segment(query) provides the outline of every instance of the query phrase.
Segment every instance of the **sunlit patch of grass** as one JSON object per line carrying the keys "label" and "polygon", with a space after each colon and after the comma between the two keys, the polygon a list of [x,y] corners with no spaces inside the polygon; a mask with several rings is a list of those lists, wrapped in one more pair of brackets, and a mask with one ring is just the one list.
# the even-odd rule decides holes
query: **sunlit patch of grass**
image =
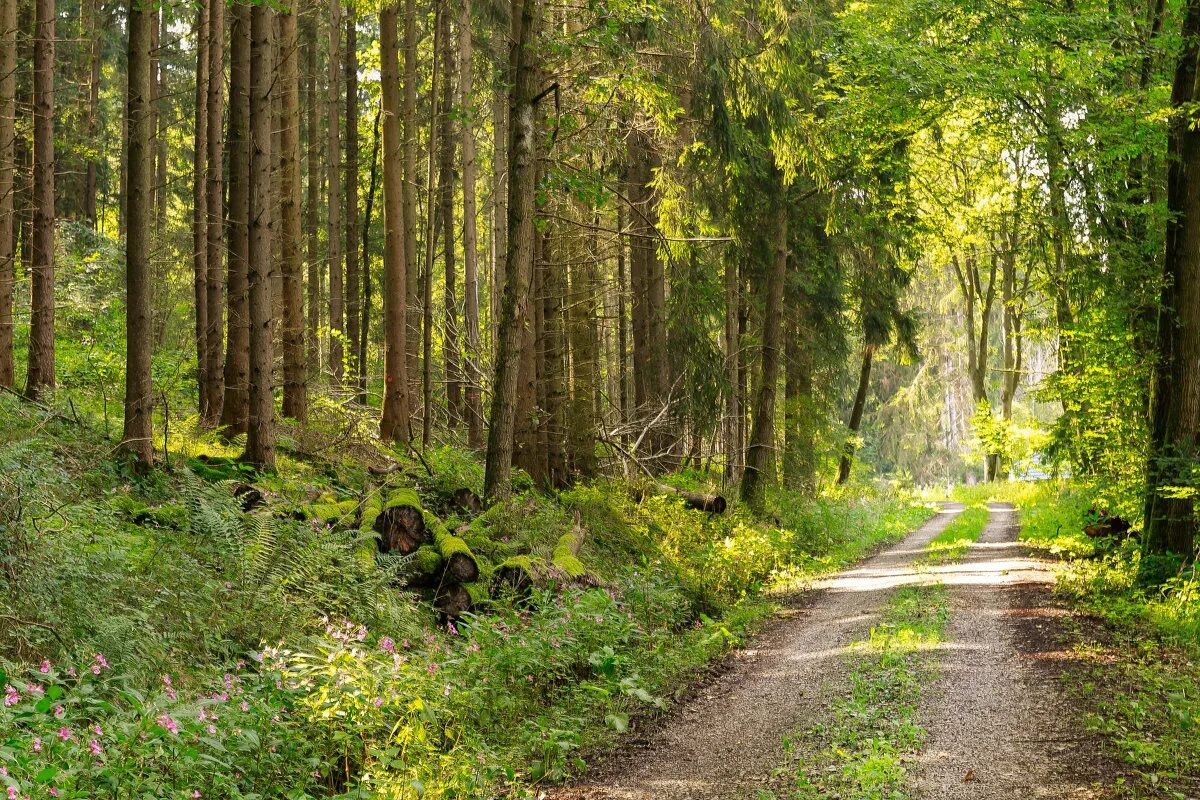
{"label": "sunlit patch of grass", "polygon": [[[918,751],[926,735],[916,720],[916,708],[923,687],[932,678],[932,669],[922,658],[921,652],[942,642],[949,614],[947,591],[942,584],[906,587],[897,591],[888,605],[881,623],[873,627],[867,639],[854,646],[855,661],[851,677],[851,693],[834,707],[832,724],[815,727],[799,738],[803,750],[815,753],[796,766],[793,797],[797,800],[823,800],[828,797],[849,800],[898,800],[905,797],[907,774],[906,760]],[[792,742],[784,742],[791,751],[797,749]]]}
{"label": "sunlit patch of grass", "polygon": [[989,518],[989,512],[985,503],[977,502],[970,505],[952,520],[942,532],[929,543],[926,548],[927,553],[921,559],[924,563],[941,564],[958,560],[964,556],[972,544],[978,540]]}

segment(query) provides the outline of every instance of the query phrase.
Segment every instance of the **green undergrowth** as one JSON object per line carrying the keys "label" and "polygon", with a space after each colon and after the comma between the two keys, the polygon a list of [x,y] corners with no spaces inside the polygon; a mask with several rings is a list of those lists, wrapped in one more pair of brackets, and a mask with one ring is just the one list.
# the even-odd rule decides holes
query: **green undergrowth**
{"label": "green undergrowth", "polygon": [[785,741],[785,746],[800,762],[795,769],[795,787],[785,796],[799,800],[897,800],[906,796],[907,760],[918,752],[926,734],[916,721],[916,708],[923,688],[934,676],[924,652],[942,642],[949,613],[946,588],[940,584],[898,588],[885,610],[882,622],[872,628],[869,637],[853,646],[850,694],[834,704],[831,722],[811,728],[795,741]]}
{"label": "green undergrowth", "polygon": [[[138,476],[117,456],[114,435],[95,414],[45,410],[0,394],[0,572],[0,782],[24,796],[97,797],[111,796],[260,798],[520,796],[585,767],[580,755],[603,749],[665,707],[707,664],[741,642],[774,611],[772,595],[843,565],[919,526],[931,509],[912,498],[861,485],[856,495],[813,499],[776,491],[763,518],[735,506],[721,516],[686,509],[674,496],[634,499],[622,482],[599,482],[550,495],[539,493],[519,474],[517,495],[475,517],[452,500],[456,489],[481,490],[482,469],[474,455],[452,448],[383,453],[364,433],[372,423],[316,399],[310,426],[282,428],[278,473],[258,477],[236,467],[241,440],[228,442],[199,429],[194,418],[171,418],[160,468]],[[510,557],[552,565],[525,594],[474,585],[475,610],[448,626],[405,584],[410,559],[376,553],[374,533],[358,519],[387,482],[390,491],[408,490],[490,568]],[[231,490],[250,480],[266,504],[244,514]],[[385,478],[373,478],[365,468],[385,456],[400,468]]]}
{"label": "green undergrowth", "polygon": [[977,541],[988,521],[989,513],[986,503],[975,502],[968,505],[964,510],[954,517],[944,530],[933,539],[926,547],[927,553],[920,558],[923,563],[936,564],[951,562],[961,559],[969,549],[971,544]]}
{"label": "green undergrowth", "polygon": [[1092,488],[1068,483],[1046,482],[1035,484],[1006,484],[989,493],[993,499],[1013,501],[1019,508],[1022,540],[1059,560],[1058,593],[1086,615],[1073,625],[1077,665],[1068,671],[1068,685],[1086,710],[1086,726],[1103,734],[1123,760],[1135,770],[1137,781],[1122,786],[1126,793],[1136,797],[1191,798],[1200,786],[1200,581],[1194,572],[1176,570],[1160,585],[1147,585],[1140,577],[1143,573],[1136,536],[1122,541],[1088,538],[1082,531],[1092,509],[1101,508],[1130,515],[1137,505],[1134,499],[1115,500]]}

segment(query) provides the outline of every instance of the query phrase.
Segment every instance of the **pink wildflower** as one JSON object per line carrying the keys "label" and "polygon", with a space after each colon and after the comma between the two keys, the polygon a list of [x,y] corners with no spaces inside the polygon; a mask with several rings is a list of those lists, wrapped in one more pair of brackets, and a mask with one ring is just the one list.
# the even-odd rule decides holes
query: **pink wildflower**
{"label": "pink wildflower", "polygon": [[380,650],[390,654],[395,654],[395,643],[390,637],[384,636],[379,641]]}
{"label": "pink wildflower", "polygon": [[20,696],[17,690],[12,686],[6,684],[5,691],[4,706],[10,707],[16,704],[20,701]]}
{"label": "pink wildflower", "polygon": [[7,796],[8,800],[16,800],[18,795],[18,791],[16,787],[11,785],[7,787]]}
{"label": "pink wildflower", "polygon": [[69,676],[73,677],[77,677],[77,673],[74,667],[72,666],[73,667],[69,667],[67,671]]}
{"label": "pink wildflower", "polygon": [[242,701],[240,704],[240,708],[242,712],[247,712],[251,709],[247,701]]}
{"label": "pink wildflower", "polygon": [[48,794],[53,797],[60,797],[59,790],[55,787],[50,787],[46,790]]}
{"label": "pink wildflower", "polygon": [[61,705],[56,705],[53,714],[56,719],[62,719],[65,715],[65,708]]}
{"label": "pink wildflower", "polygon": [[98,737],[103,737],[103,730],[100,724],[96,722],[92,728],[93,733]]}
{"label": "pink wildflower", "polygon": [[102,749],[99,743],[96,739],[91,739],[89,742],[89,748],[93,755],[99,758],[102,754]]}
{"label": "pink wildflower", "polygon": [[51,662],[48,660],[44,660],[40,666],[40,673],[46,674],[50,672],[51,668]]}
{"label": "pink wildflower", "polygon": [[27,686],[26,689],[31,695],[39,697],[43,696],[45,692],[44,688],[41,685],[31,681]]}
{"label": "pink wildflower", "polygon": [[156,719],[157,724],[166,729],[173,734],[178,735],[179,729],[179,723],[172,718],[165,712]]}
{"label": "pink wildflower", "polygon": [[61,726],[57,734],[57,736],[64,742],[69,740],[72,738],[72,734],[69,728],[65,726]]}
{"label": "pink wildflower", "polygon": [[215,734],[217,730],[215,725],[209,724],[206,729],[209,734],[211,735]]}
{"label": "pink wildflower", "polygon": [[42,741],[41,737],[35,737],[32,741],[32,751],[39,754],[42,750]]}

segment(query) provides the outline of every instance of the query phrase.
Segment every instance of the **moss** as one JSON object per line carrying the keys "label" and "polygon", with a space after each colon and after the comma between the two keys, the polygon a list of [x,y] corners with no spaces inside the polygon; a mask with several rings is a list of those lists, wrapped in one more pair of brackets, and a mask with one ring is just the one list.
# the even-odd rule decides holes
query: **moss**
{"label": "moss", "polygon": [[335,524],[345,523],[354,519],[357,509],[357,500],[346,500],[338,501],[330,496],[324,496],[308,508],[309,517]]}
{"label": "moss", "polygon": [[381,491],[369,493],[363,503],[360,528],[364,530],[373,529],[376,519],[384,507],[384,499]]}
{"label": "moss", "polygon": [[491,599],[487,585],[483,583],[462,584],[471,597],[471,605],[473,609],[479,609],[480,607],[489,603]]}
{"label": "moss", "polygon": [[443,558],[447,560],[456,555],[462,555],[475,560],[475,556],[468,544],[460,537],[453,534],[443,525],[439,523],[433,528],[433,541]]}
{"label": "moss", "polygon": [[436,548],[428,545],[423,545],[416,550],[413,556],[412,562],[414,570],[420,574],[428,576],[434,575],[441,569],[444,562],[442,556]]}
{"label": "moss", "polygon": [[384,508],[410,507],[423,510],[420,498],[416,491],[410,488],[398,488],[390,491],[386,502]]}
{"label": "moss", "polygon": [[[508,558],[497,567],[497,573],[506,569],[519,571],[532,578],[536,574],[535,561],[533,557],[526,555],[521,555]],[[539,565],[540,560],[536,560]]]}
{"label": "moss", "polygon": [[583,577],[588,573],[582,561],[573,553],[580,545],[579,538],[582,534],[576,531],[571,531],[560,537],[554,549],[552,559],[554,566],[572,579],[578,579]]}

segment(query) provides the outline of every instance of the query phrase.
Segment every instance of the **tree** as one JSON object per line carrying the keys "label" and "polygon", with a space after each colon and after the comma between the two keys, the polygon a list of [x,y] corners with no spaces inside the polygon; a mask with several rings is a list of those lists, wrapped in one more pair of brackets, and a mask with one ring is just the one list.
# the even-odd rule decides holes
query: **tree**
{"label": "tree", "polygon": [[344,315],[342,248],[343,225],[342,208],[343,194],[341,176],[342,160],[339,126],[341,122],[341,62],[340,48],[342,13],[340,0],[331,0],[329,7],[327,132],[327,152],[326,156],[328,212],[327,217],[327,259],[329,271],[329,354],[330,378],[332,385],[339,387],[343,384],[344,370],[344,354],[343,339],[345,334]]}
{"label": "tree", "polygon": [[[202,419],[207,416],[207,397],[203,389],[204,366],[207,358],[207,205],[206,185],[207,117],[205,102],[208,90],[208,28],[211,2],[207,0],[200,0],[193,29],[196,42],[196,65],[192,192],[193,242],[193,274],[195,313],[195,331],[197,366],[198,408]],[[89,183],[94,179],[89,166]]]}
{"label": "tree", "polygon": [[251,15],[249,130],[251,145],[251,175],[249,199],[249,245],[248,290],[250,382],[249,391],[249,414],[245,460],[260,470],[273,470],[275,465],[274,406],[272,387],[273,354],[271,280],[272,192],[272,89],[275,84],[272,32],[274,11],[266,3],[255,3]]}
{"label": "tree", "polygon": [[468,446],[477,450],[483,447],[482,374],[480,367],[480,336],[476,186],[476,163],[474,133],[473,53],[470,0],[460,0],[458,20],[458,91],[461,120],[461,149],[463,205],[464,299],[465,346],[464,353],[465,410],[468,426]]}
{"label": "tree", "polygon": [[449,9],[444,9],[439,17],[441,52],[441,110],[438,140],[440,157],[438,187],[444,271],[444,311],[442,344],[449,424],[453,429],[463,420],[458,311],[456,280],[454,190],[454,166],[456,146],[454,135],[454,77],[457,71],[455,57],[456,49],[451,30]]}
{"label": "tree", "polygon": [[126,352],[125,411],[122,445],[144,466],[153,460],[151,361],[153,342],[151,326],[151,300],[149,242],[153,222],[154,124],[151,58],[153,28],[157,11],[141,0],[128,0],[128,81],[127,104],[129,138],[127,144],[128,177],[126,206],[128,218],[126,249]]}
{"label": "tree", "polygon": [[251,165],[250,108],[251,4],[239,1],[232,5],[233,16],[230,27],[230,69],[227,147],[228,181],[228,266],[226,275],[227,329],[223,377],[224,391],[220,422],[224,436],[231,437],[247,432],[249,417],[250,325],[248,304],[249,240]]}
{"label": "tree", "polygon": [[1163,265],[1163,290],[1156,348],[1158,358],[1153,382],[1145,518],[1145,549],[1150,553],[1174,553],[1186,559],[1193,558],[1196,527],[1195,506],[1190,486],[1194,486],[1193,466],[1200,455],[1200,179],[1200,131],[1196,129],[1194,105],[1197,98],[1197,60],[1200,56],[1200,0],[1189,0],[1181,32],[1183,44],[1175,70],[1171,99],[1174,114],[1170,123],[1167,205],[1171,213],[1167,221],[1166,255]]}
{"label": "tree", "polygon": [[317,82],[317,21],[311,14],[305,25],[305,70],[307,193],[305,212],[305,224],[307,232],[306,258],[307,286],[306,346],[310,368],[319,369],[322,354],[318,332],[321,318],[321,292],[322,286],[319,245],[319,211],[321,180],[320,157],[320,137],[318,131],[319,106]]}
{"label": "tree", "polygon": [[405,172],[404,147],[401,130],[397,28],[398,6],[390,3],[380,12],[380,45],[383,122],[384,278],[383,292],[385,339],[385,361],[384,392],[380,436],[386,442],[411,439],[406,340],[408,331],[406,310],[407,290],[406,272],[415,266],[406,261],[407,248],[404,239],[407,226],[402,184]]}
{"label": "tree", "polygon": [[404,263],[408,266],[404,272],[406,299],[406,373],[410,383],[408,396],[413,403],[418,394],[417,384],[420,366],[419,351],[421,343],[421,306],[418,302],[419,278],[417,251],[417,135],[416,102],[418,76],[417,69],[418,62],[415,0],[404,0],[404,62],[402,118],[404,171],[402,186]]}
{"label": "tree", "polygon": [[787,187],[780,172],[773,193],[775,205],[770,244],[771,265],[766,287],[766,303],[763,314],[762,350],[760,360],[760,374],[754,414],[754,424],[748,444],[746,464],[742,475],[741,498],[753,508],[761,509],[764,501],[765,485],[772,472],[775,443],[774,422],[778,380],[783,347],[783,298],[787,275],[788,251],[788,224]]}
{"label": "tree", "polygon": [[498,331],[499,341],[485,463],[484,495],[489,498],[506,499],[511,491],[511,471],[516,413],[518,368],[529,307],[529,287],[534,261],[534,208],[536,196],[536,142],[535,138],[537,65],[535,47],[540,11],[537,0],[513,0],[513,30],[510,63],[510,104],[512,131],[509,146],[508,212],[504,294]]}
{"label": "tree", "polygon": [[32,261],[30,266],[32,307],[28,351],[26,395],[37,400],[55,387],[55,161],[54,138],[55,78],[54,69],[56,0],[35,0],[35,13],[33,103],[33,209]]}
{"label": "tree", "polygon": [[279,42],[281,110],[284,124],[280,135],[281,151],[280,245],[283,294],[283,415],[302,421],[307,417],[307,390],[304,332],[303,266],[302,261],[300,139],[300,97],[298,20],[299,0],[293,0],[293,7],[281,16],[281,37]]}
{"label": "tree", "polygon": [[202,371],[201,391],[205,395],[203,424],[214,428],[222,416],[223,394],[223,302],[225,238],[223,141],[224,121],[224,13],[225,3],[209,0],[208,84],[206,103],[207,154],[205,177],[207,189],[207,240],[206,247],[207,263],[205,312],[207,320],[205,339],[207,351]]}
{"label": "tree", "polygon": [[15,279],[16,231],[14,168],[15,157],[17,0],[0,0],[0,387],[13,388],[15,377],[13,346],[13,287]]}
{"label": "tree", "polygon": [[[357,22],[355,10],[351,5],[346,16],[346,32],[344,65],[346,98],[345,133],[345,291],[344,296],[346,337],[349,350],[348,364],[350,382],[357,387],[360,370],[359,355],[360,317],[362,313],[358,225],[359,142],[358,137],[359,115],[357,41]],[[365,261],[361,269],[368,269]]]}

